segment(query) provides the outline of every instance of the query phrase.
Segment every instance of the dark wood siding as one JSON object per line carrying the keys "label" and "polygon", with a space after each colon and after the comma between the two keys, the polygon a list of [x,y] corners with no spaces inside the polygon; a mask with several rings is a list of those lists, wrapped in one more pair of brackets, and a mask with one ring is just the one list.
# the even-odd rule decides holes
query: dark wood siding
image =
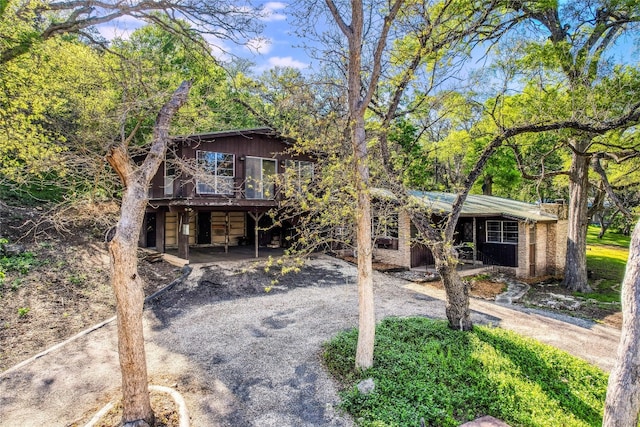
{"label": "dark wood siding", "polygon": [[[277,159],[277,173],[283,173],[285,168],[285,161],[289,159],[311,161],[310,157],[300,156],[292,156],[285,152],[291,146],[283,140],[265,134],[248,132],[243,135],[225,135],[217,138],[203,137],[194,137],[178,142],[177,155],[183,159],[193,161],[196,157],[196,152],[200,150],[205,151],[225,153],[234,155],[235,171],[235,185],[238,189],[244,182],[246,175],[245,170],[247,157],[256,157]],[[190,177],[183,176],[174,183],[174,198],[203,198],[212,199],[219,198],[228,199],[230,196],[208,195],[201,195],[197,194],[195,186]],[[167,199],[164,193],[164,162],[152,181],[152,188],[150,193],[151,199]],[[234,197],[241,197],[240,193]]]}
{"label": "dark wood siding", "polygon": [[431,252],[425,245],[419,244],[414,244],[411,248],[411,268],[423,266],[431,266],[435,264],[435,261]]}
{"label": "dark wood siding", "polygon": [[[485,264],[513,267],[517,267],[518,263],[518,259],[517,255],[518,249],[518,244],[505,244],[486,242],[486,221],[510,221],[503,217],[492,217],[490,218],[477,218],[478,259]],[[519,240],[523,237],[519,235]]]}

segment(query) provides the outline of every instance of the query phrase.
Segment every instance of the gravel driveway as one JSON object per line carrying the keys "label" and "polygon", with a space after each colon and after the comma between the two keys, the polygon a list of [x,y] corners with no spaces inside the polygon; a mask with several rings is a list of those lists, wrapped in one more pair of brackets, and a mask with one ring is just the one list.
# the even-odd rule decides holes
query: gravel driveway
{"label": "gravel driveway", "polygon": [[[321,345],[338,331],[357,326],[357,293],[354,266],[333,258],[321,255],[309,262],[300,274],[286,276],[273,286],[272,279],[245,262],[229,262],[204,266],[196,265],[187,280],[152,300],[145,312],[146,335],[150,383],[173,386],[182,393],[188,404],[193,426],[352,426],[352,420],[337,410],[338,397],[336,385],[323,369],[321,362]],[[120,379],[117,358],[114,321],[98,330],[78,338],[23,367],[0,374],[0,426],[67,426],[88,419],[92,413],[118,394]],[[376,317],[417,315],[444,318],[444,302],[440,299],[407,289],[407,281],[375,272]],[[497,323],[510,315],[502,308],[501,319],[475,310],[472,317],[475,323]],[[534,328],[536,319],[524,314],[522,322]],[[481,312],[492,313],[489,302],[483,304]]]}

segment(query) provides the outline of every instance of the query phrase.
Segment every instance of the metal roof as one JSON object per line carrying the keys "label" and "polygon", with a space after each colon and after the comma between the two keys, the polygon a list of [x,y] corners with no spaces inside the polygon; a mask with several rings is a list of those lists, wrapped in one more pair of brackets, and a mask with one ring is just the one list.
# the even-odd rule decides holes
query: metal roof
{"label": "metal roof", "polygon": [[[556,215],[542,211],[539,205],[514,200],[491,196],[481,195],[468,195],[462,208],[461,217],[496,216],[539,222],[555,222],[558,218]],[[426,208],[430,209],[435,213],[449,213],[457,194],[440,192],[431,192],[409,191],[410,196],[422,203]]]}
{"label": "metal roof", "polygon": [[230,136],[239,135],[264,134],[274,134],[274,132],[271,128],[265,127],[259,127],[257,128],[235,129],[205,132],[187,135],[180,135],[171,137],[177,139],[198,138],[209,138]]}

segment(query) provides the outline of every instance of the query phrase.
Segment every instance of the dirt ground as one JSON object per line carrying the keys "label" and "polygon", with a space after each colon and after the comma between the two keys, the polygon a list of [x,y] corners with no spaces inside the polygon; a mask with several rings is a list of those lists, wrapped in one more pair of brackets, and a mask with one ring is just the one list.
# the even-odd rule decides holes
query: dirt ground
{"label": "dirt ground", "polygon": [[[22,271],[9,270],[0,285],[0,372],[89,327],[115,315],[115,302],[110,282],[109,256],[100,232],[92,233],[90,228],[76,227],[60,234],[52,232],[36,236],[24,234],[29,230],[23,225],[29,221],[33,223],[42,212],[33,209],[0,207],[0,236],[22,245],[25,251],[33,254],[31,265]],[[149,295],[179,276],[179,269],[164,262],[151,263],[144,260],[145,254],[140,252],[139,271],[145,282],[145,293]]]}

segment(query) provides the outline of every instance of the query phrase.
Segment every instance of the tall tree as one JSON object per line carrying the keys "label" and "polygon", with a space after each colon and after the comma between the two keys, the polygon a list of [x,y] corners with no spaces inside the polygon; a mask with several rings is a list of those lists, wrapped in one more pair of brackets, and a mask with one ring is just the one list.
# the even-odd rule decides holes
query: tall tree
{"label": "tall tree", "polygon": [[[104,1],[97,3],[91,0],[32,1],[26,0],[1,1],[0,14],[0,64],[8,62],[30,51],[32,47],[41,42],[65,34],[80,34],[86,39],[102,45],[105,41],[96,36],[95,26],[113,21],[125,16],[160,25],[185,37],[192,37],[195,27],[200,34],[223,39],[234,39],[239,42],[244,38],[253,36],[260,29],[255,19],[257,15],[249,2],[229,2],[225,0],[209,1],[190,0],[184,1],[155,1],[137,0],[125,2],[113,0]],[[166,26],[167,22],[179,23],[179,25]]]}
{"label": "tall tree", "polygon": [[640,353],[640,317],[638,313],[640,309],[640,221],[636,225],[632,236],[628,261],[621,291],[621,297],[623,317],[621,336],[617,352],[616,363],[609,378],[604,410],[603,427],[634,427],[638,425],[638,416],[640,409],[640,384],[638,374],[640,367],[640,361],[637,357]]}
{"label": "tall tree", "polygon": [[[615,43],[621,36],[634,30],[640,21],[640,7],[637,2],[611,1],[604,0],[586,3],[533,1],[513,1],[508,4],[520,15],[513,22],[534,22],[533,28],[528,28],[531,35],[543,30],[537,43],[528,43],[529,60],[534,60],[536,67],[542,67],[563,78],[562,90],[566,91],[569,104],[567,110],[572,116],[598,120],[598,115],[603,116],[602,112],[591,113],[601,100],[594,99],[591,95],[598,88],[604,73],[610,72],[610,52]],[[596,135],[582,132],[571,132],[564,143],[571,153],[571,163],[567,173],[569,180],[569,223],[567,253],[564,283],[570,290],[589,291],[586,266],[586,243],[589,173]],[[607,96],[615,99],[628,88],[621,87]],[[623,122],[622,127],[632,125]],[[604,117],[612,118],[605,113]]]}
{"label": "tall tree", "polygon": [[[365,124],[365,114],[377,87],[381,72],[383,55],[385,51],[391,26],[405,0],[396,0],[388,4],[367,5],[367,9],[376,8],[380,16],[376,18],[376,28],[367,28],[371,31],[365,34],[367,14],[362,0],[351,0],[349,6],[337,4],[332,0],[326,0],[326,4],[334,21],[347,41],[347,100],[349,120],[348,133],[353,152],[354,182],[356,205],[355,219],[356,223],[356,242],[358,254],[359,333],[357,345],[355,366],[364,369],[373,366],[373,352],[375,336],[375,319],[373,285],[370,178],[368,151]],[[363,62],[363,44],[371,47],[373,56]],[[371,65],[370,69],[364,68],[366,64]]]}
{"label": "tall tree", "polygon": [[124,187],[120,216],[113,238],[108,245],[111,258],[112,272],[112,282],[117,304],[118,346],[122,378],[123,402],[123,426],[130,427],[156,424],[149,398],[147,372],[142,320],[144,297],[142,280],[137,269],[137,245],[148,200],[148,189],[151,181],[164,158],[169,140],[169,131],[171,120],[175,114],[186,101],[192,82],[183,82],[164,105],[158,114],[153,129],[153,136],[150,147],[142,163],[138,166],[130,154],[128,146],[132,138],[128,138],[112,146],[107,153],[107,160],[117,173]]}

